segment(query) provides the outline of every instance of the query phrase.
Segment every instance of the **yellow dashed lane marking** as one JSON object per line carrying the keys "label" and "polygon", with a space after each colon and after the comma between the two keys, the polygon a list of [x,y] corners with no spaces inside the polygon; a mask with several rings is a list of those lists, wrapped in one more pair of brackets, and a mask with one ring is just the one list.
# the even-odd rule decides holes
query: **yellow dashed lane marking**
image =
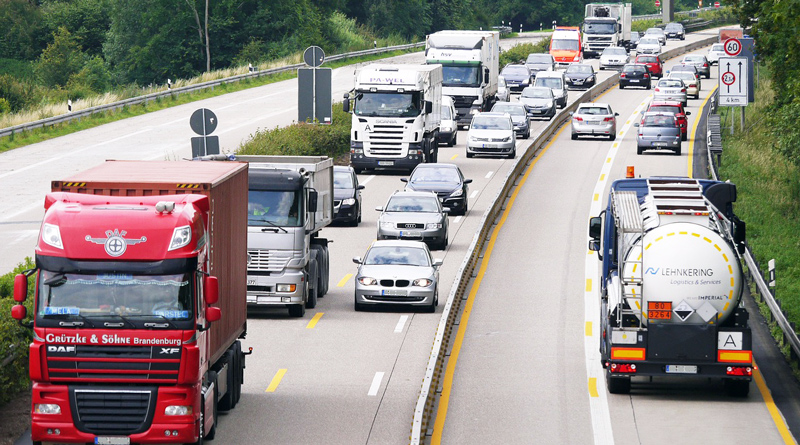
{"label": "yellow dashed lane marking", "polygon": [[449,159],[454,160],[458,157],[458,154],[457,154],[455,155],[454,155]]}
{"label": "yellow dashed lane marking", "polygon": [[594,378],[589,378],[588,385],[590,396],[595,398],[599,396],[597,388],[597,379],[593,377]]}
{"label": "yellow dashed lane marking", "polygon": [[587,292],[591,292],[592,288],[592,280],[590,279],[586,279],[586,287],[585,291]]}
{"label": "yellow dashed lane marking", "polygon": [[309,322],[307,326],[305,327],[308,329],[313,329],[324,314],[324,312],[319,312],[314,315],[314,316]]}
{"label": "yellow dashed lane marking", "polygon": [[266,390],[265,392],[275,392],[283,377],[287,371],[287,369],[279,369],[279,370],[273,378],[270,384]]}
{"label": "yellow dashed lane marking", "polygon": [[587,321],[586,323],[585,321],[585,336],[590,337],[592,336],[592,323],[591,321]]}
{"label": "yellow dashed lane marking", "polygon": [[337,285],[337,287],[344,287],[353,275],[352,274],[348,274],[344,276]]}

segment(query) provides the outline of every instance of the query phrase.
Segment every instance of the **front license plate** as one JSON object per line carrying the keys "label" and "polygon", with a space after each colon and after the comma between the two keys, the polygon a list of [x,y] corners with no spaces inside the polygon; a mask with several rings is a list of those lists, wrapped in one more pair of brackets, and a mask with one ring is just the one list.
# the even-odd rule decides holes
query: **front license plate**
{"label": "front license plate", "polygon": [[666,373],[687,374],[697,374],[698,368],[696,365],[666,365]]}
{"label": "front license plate", "polygon": [[394,165],[394,161],[378,161],[378,165],[381,166],[392,166]]}
{"label": "front license plate", "polygon": [[401,231],[400,233],[400,237],[419,237],[421,236],[421,232],[419,231]]}
{"label": "front license plate", "polygon": [[112,436],[99,436],[95,438],[94,443],[98,445],[130,445],[130,437]]}
{"label": "front license plate", "polygon": [[403,290],[398,290],[386,289],[381,291],[381,295],[388,296],[407,296],[407,291]]}
{"label": "front license plate", "polygon": [[482,144],[482,148],[497,148],[497,145],[495,144]]}

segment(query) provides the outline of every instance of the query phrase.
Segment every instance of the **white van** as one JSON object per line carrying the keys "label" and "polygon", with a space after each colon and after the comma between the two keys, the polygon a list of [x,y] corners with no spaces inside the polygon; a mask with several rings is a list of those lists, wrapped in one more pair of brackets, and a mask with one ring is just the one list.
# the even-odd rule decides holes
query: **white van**
{"label": "white van", "polygon": [[441,144],[445,144],[452,147],[457,143],[457,131],[458,133],[457,117],[453,99],[449,96],[442,95],[441,114],[441,122],[437,140]]}
{"label": "white van", "polygon": [[539,87],[549,87],[552,91],[558,108],[563,108],[566,106],[568,98],[568,93],[566,79],[564,72],[560,71],[542,71],[537,74],[535,81],[534,86]]}

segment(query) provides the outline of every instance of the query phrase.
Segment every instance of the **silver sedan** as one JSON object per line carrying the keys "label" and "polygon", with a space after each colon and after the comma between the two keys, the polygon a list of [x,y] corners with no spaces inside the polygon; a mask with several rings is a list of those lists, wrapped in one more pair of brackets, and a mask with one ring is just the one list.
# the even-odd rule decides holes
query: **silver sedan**
{"label": "silver sedan", "polygon": [[448,243],[448,210],[444,209],[436,193],[428,191],[396,191],[389,199],[385,207],[377,207],[376,210],[381,212],[378,222],[377,239],[382,240],[392,239],[413,240],[427,242],[435,249],[444,250]]}
{"label": "silver sedan", "polygon": [[425,243],[414,241],[375,241],[370,247],[363,259],[359,257],[353,258],[353,262],[359,265],[355,281],[354,307],[357,312],[372,306],[391,304],[401,304],[421,307],[428,312],[434,312],[438,304],[438,289],[439,267],[442,263],[442,259],[432,259],[430,251]]}
{"label": "silver sedan", "polygon": [[579,105],[576,111],[569,113],[572,115],[571,124],[571,134],[572,140],[576,140],[581,135],[592,135],[605,136],[609,137],[612,141],[616,139],[616,117],[619,114],[612,111],[610,105],[603,103],[584,103]]}

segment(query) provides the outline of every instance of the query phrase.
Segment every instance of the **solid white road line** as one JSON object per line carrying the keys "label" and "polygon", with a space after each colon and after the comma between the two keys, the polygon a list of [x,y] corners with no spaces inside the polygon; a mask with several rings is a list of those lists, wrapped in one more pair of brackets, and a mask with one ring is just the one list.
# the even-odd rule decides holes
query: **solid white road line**
{"label": "solid white road line", "polygon": [[384,372],[376,372],[369,390],[368,395],[369,396],[376,396],[380,387],[384,374]]}

